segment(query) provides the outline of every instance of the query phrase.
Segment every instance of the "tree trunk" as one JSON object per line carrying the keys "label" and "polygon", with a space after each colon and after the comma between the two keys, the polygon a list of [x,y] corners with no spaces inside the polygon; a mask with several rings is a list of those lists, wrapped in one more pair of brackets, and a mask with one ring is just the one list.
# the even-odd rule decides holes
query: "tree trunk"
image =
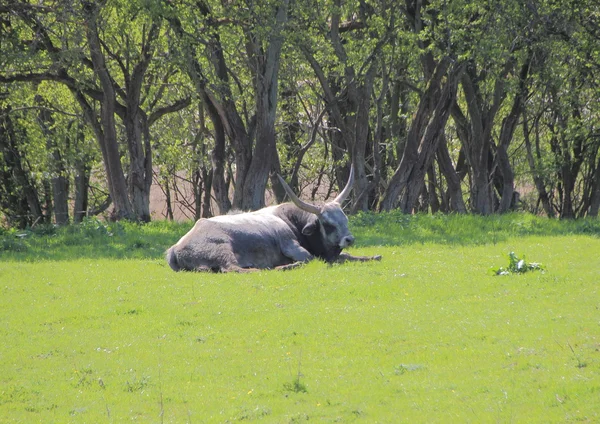
{"label": "tree trunk", "polygon": [[[558,93],[553,90],[552,95],[554,99],[553,106],[554,119],[557,125],[552,138],[550,140],[550,145],[555,157],[558,162],[559,174],[559,184],[558,188],[561,202],[560,207],[560,219],[572,219],[576,217],[575,208],[575,185],[582,163],[583,165],[585,148],[584,141],[584,135],[577,132],[570,134],[568,130],[569,122],[567,121],[571,118],[575,121],[580,121],[581,117],[578,109],[579,104],[571,104],[571,114],[566,116],[558,106]],[[570,84],[574,85],[573,80]]]}
{"label": "tree trunk", "polygon": [[40,221],[45,221],[37,190],[29,177],[30,173],[24,166],[19,150],[16,133],[10,115],[11,107],[0,108],[0,153],[4,160],[5,171],[2,176],[2,195],[0,203],[4,212],[12,223],[22,228]]}
{"label": "tree trunk", "polygon": [[74,188],[74,192],[73,221],[76,223],[80,223],[87,214],[88,206],[88,193],[90,174],[90,168],[84,161],[76,161],[75,167]]}
{"label": "tree trunk", "polygon": [[[538,196],[541,202],[546,215],[551,218],[555,216],[548,193],[545,186],[544,176],[542,172],[540,172],[539,164],[541,163],[541,152],[539,148],[539,143],[536,143],[536,147],[535,158],[534,156],[530,138],[530,133],[527,114],[524,107],[522,111],[523,119],[523,131],[524,139],[527,155],[527,159],[529,166],[538,194]],[[539,138],[539,132],[537,123],[535,124],[536,130],[536,138]]]}
{"label": "tree trunk", "polygon": [[429,197],[428,199],[428,203],[432,213],[436,213],[440,211],[441,206],[440,201],[436,193],[436,190],[438,186],[436,174],[434,166],[433,165],[428,168],[427,175],[428,180],[427,189]]}
{"label": "tree trunk", "polygon": [[213,170],[211,169],[209,170],[203,167],[202,172],[202,176],[204,183],[204,191],[202,205],[202,218],[208,218],[212,216],[211,207],[211,202],[212,198],[211,194],[213,178]]}
{"label": "tree trunk", "polygon": [[276,152],[274,121],[270,119],[268,110],[261,109],[266,106],[263,99],[257,102],[257,123],[255,147],[253,150],[252,160],[248,169],[243,185],[241,208],[243,210],[256,210],[265,206],[265,192],[268,179]]}
{"label": "tree trunk", "polygon": [[256,101],[256,133],[252,158],[243,185],[243,200],[241,205],[243,210],[256,210],[265,206],[265,193],[269,175],[277,158],[275,131],[275,119],[277,107],[280,58],[284,39],[283,30],[287,21],[288,5],[288,0],[283,0],[277,7],[273,31],[269,37],[266,51],[259,44],[254,33],[250,31],[246,33],[246,47],[250,61],[250,68],[253,73]]}
{"label": "tree trunk", "polygon": [[471,197],[472,207],[473,211],[483,215],[488,215],[494,212],[492,197],[492,193],[489,168],[489,157],[491,145],[491,141],[486,126],[492,124],[485,119],[494,118],[491,116],[482,116],[483,111],[480,99],[478,97],[477,88],[474,82],[476,76],[465,73],[463,77],[462,84],[470,117],[470,124],[466,151],[470,158],[469,162],[473,172],[472,178]]}
{"label": "tree trunk", "polygon": [[144,80],[149,64],[153,57],[154,45],[159,34],[159,25],[154,21],[143,38],[139,60],[133,67],[131,74],[125,71],[126,104],[125,113],[123,118],[129,155],[129,193],[135,217],[138,221],[150,222],[150,189],[152,182],[152,155],[148,120],[141,108],[141,92]]}
{"label": "tree trunk", "polygon": [[508,154],[508,149],[512,141],[514,133],[518,123],[518,119],[522,112],[524,101],[527,95],[527,88],[526,83],[532,58],[531,51],[522,65],[519,74],[519,88],[514,98],[511,110],[502,123],[497,152],[497,158],[502,182],[500,203],[499,208],[499,213],[505,213],[514,207],[514,175]]}
{"label": "tree trunk", "polygon": [[598,162],[595,168],[593,185],[592,186],[592,190],[590,202],[590,206],[588,211],[587,216],[594,217],[598,217],[600,206],[600,162]]}
{"label": "tree trunk", "polygon": [[216,108],[206,96],[205,99],[205,105],[214,128],[214,147],[211,153],[211,162],[212,166],[211,175],[211,184],[215,197],[219,214],[223,215],[229,212],[232,206],[229,197],[228,190],[228,186],[225,180],[225,164],[226,160],[225,153],[226,142],[225,137],[225,131],[223,126],[223,122],[220,118]]}
{"label": "tree trunk", "polygon": [[419,102],[419,106],[408,133],[407,139],[402,158],[398,167],[390,181],[379,206],[379,211],[386,211],[394,208],[400,196],[402,196],[401,207],[406,214],[411,212],[423,188],[425,174],[431,163],[441,135],[450,112],[451,103],[447,103],[450,98],[453,102],[456,91],[456,79],[462,71],[462,67],[454,66],[443,89],[441,83],[443,77],[447,75],[451,62],[449,58],[444,58],[438,65],[428,85]]}
{"label": "tree trunk", "polygon": [[149,198],[150,196],[149,190],[151,186],[147,184],[146,162],[151,165],[151,156],[150,152],[146,152],[142,143],[143,132],[141,118],[138,112],[139,105],[128,98],[127,110],[126,115],[124,120],[125,124],[126,136],[129,154],[129,196],[133,209],[133,213],[137,220],[144,222],[150,222]]}
{"label": "tree trunk", "polygon": [[54,209],[55,221],[57,225],[66,225],[69,221],[69,209],[68,205],[69,181],[66,175],[67,172],[62,163],[62,159],[58,151],[54,149],[53,154],[54,159],[60,167],[56,170],[56,175],[51,178],[54,204]]}
{"label": "tree trunk", "polygon": [[135,219],[134,211],[128,196],[128,189],[121,163],[115,122],[116,102],[115,91],[105,61],[102,51],[97,26],[98,6],[87,2],[84,7],[86,15],[86,33],[93,65],[102,87],[103,97],[101,108],[101,119],[100,119],[102,134],[98,137],[103,155],[106,174],[109,181],[108,186],[114,206],[113,219]]}
{"label": "tree trunk", "polygon": [[52,195],[50,201],[55,219],[56,225],[65,225],[69,222],[68,199],[69,188],[68,183],[67,168],[64,160],[56,140],[56,135],[53,130],[54,120],[49,110],[45,101],[41,95],[36,94],[34,101],[40,108],[38,112],[38,121],[46,142],[46,148],[52,159],[49,168],[51,177],[51,189]]}
{"label": "tree trunk", "polygon": [[492,131],[495,118],[506,96],[505,88],[507,75],[514,68],[514,62],[511,58],[505,62],[502,70],[495,80],[492,95],[489,102],[485,100],[480,85],[481,78],[477,71],[475,63],[471,62],[462,76],[461,83],[466,102],[469,117],[468,121],[457,105],[453,105],[453,116],[457,125],[457,132],[465,149],[469,164],[472,170],[471,193],[471,207],[477,214],[488,215],[494,213],[495,209],[494,205],[495,195],[493,188],[494,173],[492,167],[494,163],[492,150],[493,146]]}
{"label": "tree trunk", "polygon": [[364,76],[364,80],[355,90],[355,94],[356,114],[353,127],[354,141],[351,154],[351,158],[354,165],[355,173],[354,195],[356,199],[353,208],[353,212],[362,211],[367,211],[369,207],[370,192],[376,187],[369,183],[366,172],[367,152],[369,145],[369,113],[373,88],[376,67],[374,62]]}
{"label": "tree trunk", "polygon": [[[208,83],[199,61],[195,58],[195,51],[198,42],[187,35],[175,13],[168,18],[171,27],[181,42],[186,63],[186,70],[197,92],[203,100],[215,129],[215,149],[212,154],[213,174],[213,185],[220,213],[225,213],[232,208],[242,209],[244,183],[252,157],[252,143],[241,117],[237,110],[229,84],[229,74],[218,32],[213,32],[209,40],[210,57],[218,82],[214,93],[207,88]],[[225,162],[225,136],[230,139],[234,152],[236,173],[235,171],[233,201],[229,202],[227,186],[224,176]],[[200,11],[207,21],[211,19],[209,6],[200,1]]]}
{"label": "tree trunk", "polygon": [[442,135],[437,152],[437,161],[448,185],[448,204],[450,211],[460,213],[466,213],[467,211],[462,194],[461,183],[461,179],[454,167],[448,150],[446,138]]}
{"label": "tree trunk", "polygon": [[462,67],[455,67],[448,76],[446,83],[443,89],[432,116],[428,123],[420,143],[417,163],[412,167],[411,174],[407,183],[407,189],[401,201],[402,208],[404,213],[411,213],[417,202],[419,194],[423,188],[427,171],[431,168],[438,145],[443,136],[444,130],[448,119],[450,115],[451,106],[455,100],[458,78],[462,71]]}

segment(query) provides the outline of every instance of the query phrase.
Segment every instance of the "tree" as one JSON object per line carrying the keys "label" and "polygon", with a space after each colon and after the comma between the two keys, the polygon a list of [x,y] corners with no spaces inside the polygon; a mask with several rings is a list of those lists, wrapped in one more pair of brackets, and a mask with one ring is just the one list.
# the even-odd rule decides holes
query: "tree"
{"label": "tree", "polygon": [[[246,0],[123,1],[36,3],[13,0],[0,6],[0,82],[4,96],[2,106],[3,208],[16,225],[32,225],[31,216],[63,223],[70,214],[67,205],[75,202],[74,221],[100,205],[114,205],[113,217],[149,221],[149,189],[154,174],[167,197],[166,215],[172,217],[185,180],[190,188],[185,200],[191,218],[264,206],[268,182],[277,203],[286,197],[275,175],[282,172],[296,188],[328,196],[346,180],[350,162],[354,165],[357,178],[350,211],[401,209],[404,213],[448,211],[492,214],[523,207],[566,218],[597,215],[600,208],[600,153],[598,89],[594,76],[600,68],[598,5],[585,1],[486,1],[406,0],[400,4],[385,0],[347,2],[332,0],[250,2]],[[96,157],[101,157],[108,194],[96,195],[88,188]],[[27,194],[26,202],[10,196],[20,190]],[[87,146],[90,133],[96,138],[96,148]],[[21,223],[16,217],[22,212],[29,217]]]}
{"label": "tree", "polygon": [[[343,159],[343,152],[347,152],[355,169],[355,199],[353,210],[368,210],[378,188],[379,178],[374,176],[380,172],[381,165],[376,162],[380,153],[379,141],[382,135],[373,139],[373,127],[370,122],[377,72],[384,72],[382,64],[384,49],[396,31],[396,15],[391,5],[384,1],[371,4],[360,2],[356,5],[343,5],[341,1],[336,0],[331,4],[330,13],[322,13],[323,19],[314,23],[309,23],[313,18],[315,8],[320,9],[321,5],[310,3],[306,9],[297,12],[305,19],[300,22],[314,30],[316,36],[309,38],[297,34],[294,40],[310,65],[321,87],[332,126],[339,130],[330,134],[333,150],[333,159],[338,162]],[[337,180],[341,183],[347,180],[348,168],[344,167],[343,171],[337,172]],[[383,99],[388,89],[388,84],[383,84],[378,98]],[[366,175],[369,167],[371,176]],[[324,55],[320,52],[325,51],[329,53]]]}
{"label": "tree", "polygon": [[[229,208],[223,177],[225,145],[225,136],[231,142],[235,156],[235,189],[232,203],[234,208],[247,210],[260,208],[265,204],[264,195],[269,175],[279,169],[279,159],[277,154],[275,136],[275,119],[277,110],[278,88],[280,59],[288,16],[288,1],[245,5],[234,3],[223,6],[200,1],[193,5],[199,13],[200,26],[190,24],[182,19],[194,20],[197,15],[183,6],[174,8],[166,15],[172,29],[179,40],[181,52],[186,70],[205,106],[213,126],[215,145],[213,152],[213,186],[222,213]],[[250,116],[240,111],[240,104],[245,106],[245,102],[234,102],[236,94],[254,103]],[[249,93],[242,93],[242,75],[248,89]],[[243,50],[240,50],[239,39],[244,40]],[[201,45],[205,49],[202,56],[198,51]],[[242,59],[235,57],[241,52],[245,55]]]}
{"label": "tree", "polygon": [[[133,3],[126,7],[118,3],[84,2],[81,7],[67,3],[49,7],[35,8],[25,3],[13,2],[7,9],[16,25],[20,26],[21,42],[28,45],[26,60],[20,61],[22,68],[13,68],[0,78],[0,82],[26,81],[30,82],[51,81],[63,84],[70,89],[95,133],[104,162],[108,188],[115,209],[113,215],[116,219],[126,218],[146,221],[150,220],[149,205],[149,191],[152,178],[152,159],[149,126],[165,114],[189,105],[189,97],[180,98],[169,104],[160,104],[168,74],[164,66],[152,70],[156,73],[165,75],[158,85],[148,72],[158,42],[161,16],[152,9]],[[127,179],[121,163],[121,142],[125,139],[129,162]],[[116,32],[102,30],[103,12],[114,21]],[[28,65],[36,60],[43,72],[28,72]],[[124,131],[117,125],[116,116],[121,119]],[[55,21],[69,24],[55,27]],[[120,13],[113,14],[115,6]],[[29,35],[34,41],[25,41]],[[101,108],[99,112],[96,107],[97,102]]]}
{"label": "tree", "polygon": [[0,169],[0,207],[2,212],[6,217],[9,224],[22,228],[44,220],[44,217],[38,191],[27,166],[22,159],[22,153],[20,149],[22,143],[21,139],[26,137],[24,129],[15,124],[10,104],[3,104],[0,108],[0,158],[2,159]]}
{"label": "tree", "polygon": [[598,68],[598,46],[594,37],[593,11],[574,3],[569,7],[559,7],[555,5],[537,5],[537,12],[541,23],[533,50],[532,73],[534,77],[528,103],[528,110],[523,110],[523,129],[529,166],[538,194],[538,198],[548,216],[558,215],[562,218],[573,218],[597,214],[598,170],[598,156],[600,145],[598,137],[598,110],[595,99],[598,93],[593,67]]}

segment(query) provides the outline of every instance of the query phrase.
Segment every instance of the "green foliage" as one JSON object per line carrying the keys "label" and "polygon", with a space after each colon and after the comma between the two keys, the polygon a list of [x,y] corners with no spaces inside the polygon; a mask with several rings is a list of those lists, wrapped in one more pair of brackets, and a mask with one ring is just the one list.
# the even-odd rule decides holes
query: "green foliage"
{"label": "green foliage", "polygon": [[[311,126],[321,127],[316,141],[303,160],[301,185],[314,181],[323,168],[331,179],[334,169],[352,149],[336,127],[333,104],[342,105],[357,87],[367,83],[366,73],[373,65],[371,101],[366,105],[370,138],[366,151],[367,169],[381,170],[382,182],[375,197],[382,194],[401,157],[407,133],[432,70],[445,57],[468,64],[475,74],[477,97],[484,110],[500,107],[488,128],[496,141],[518,91],[527,90],[526,108],[530,135],[537,147],[531,164],[526,159],[523,128],[519,125],[509,149],[513,170],[527,210],[537,211],[537,193],[531,177],[539,175],[557,211],[562,209],[565,182],[572,180],[576,216],[584,216],[590,201],[600,145],[597,138],[599,112],[595,72],[600,63],[598,32],[599,8],[594,2],[516,1],[491,2],[456,0],[409,1],[402,8],[389,1],[340,2],[329,0],[289,1],[285,24],[275,22],[276,11],[285,2],[205,1],[200,3],[151,0],[110,0],[98,6],[102,51],[115,86],[119,107],[116,128],[124,164],[134,148],[127,148],[127,136],[122,120],[129,87],[142,57],[151,57],[143,77],[140,111],[150,123],[148,144],[152,149],[152,163],[163,185],[194,174],[202,166],[209,167],[215,130],[195,84],[206,87],[219,115],[227,115],[225,108],[231,101],[242,122],[227,116],[226,177],[233,179],[242,149],[252,149],[257,101],[257,86],[265,82],[259,75],[268,58],[270,42],[282,35],[281,59],[270,77],[279,81],[279,93],[270,93],[270,103],[279,105],[274,120],[280,163],[286,172],[291,169],[299,147],[307,142]],[[83,3],[69,2],[25,6],[14,2],[0,10],[0,78],[16,82],[2,84],[2,99],[13,105],[15,121],[22,135],[18,148],[35,183],[40,187],[59,172],[46,144],[51,140],[67,165],[66,174],[73,175],[76,161],[83,160],[92,169],[101,169],[99,143],[72,90],[79,90],[94,114],[99,111],[100,87],[90,59]],[[454,138],[457,124],[450,119],[445,134],[455,163],[464,147]],[[327,95],[302,48],[309,48],[333,93]],[[355,131],[356,103],[343,105],[340,120]],[[156,113],[189,96],[190,106],[156,120]],[[187,53],[191,53],[201,69],[199,81],[189,80]],[[50,137],[42,131],[39,120],[40,109],[50,111]],[[181,23],[182,37],[175,36],[169,20],[175,16]],[[371,140],[379,143],[382,162],[375,165]],[[526,80],[520,81],[519,68],[531,56]],[[241,125],[250,139],[235,140],[235,126]],[[288,145],[284,135],[292,125],[300,129]],[[339,44],[334,43],[331,25],[339,19]],[[218,75],[216,53],[221,53],[226,67]],[[330,112],[320,124],[312,121],[326,107]],[[435,184],[443,192],[446,178],[438,173]],[[102,169],[93,179],[95,184],[106,185]],[[158,37],[152,41],[148,30],[157,23]],[[82,140],[73,137],[75,127],[84,127]],[[291,105],[284,110],[283,92],[289,95]],[[463,89],[458,89],[458,103],[464,105]],[[467,161],[469,176],[465,185],[474,178]]]}
{"label": "green foliage", "polygon": [[494,275],[499,275],[522,274],[531,271],[539,270],[543,270],[545,269],[543,265],[539,263],[527,263],[524,256],[521,258],[517,257],[513,251],[508,254],[509,263],[507,267],[492,268],[491,271]]}
{"label": "green foliage", "polygon": [[356,233],[361,235],[357,238],[358,243],[368,245],[400,245],[418,243],[436,243],[456,245],[495,245],[513,237],[537,235],[556,236],[560,235],[583,234],[600,235],[600,221],[596,218],[589,218],[577,220],[560,221],[525,213],[511,213],[500,215],[494,215],[484,218],[474,215],[423,214],[409,215],[396,211],[391,211],[386,213],[378,214],[370,212],[362,212],[353,217],[351,221]]}
{"label": "green foliage", "polygon": [[308,393],[308,390],[306,386],[301,382],[299,377],[296,377],[290,384],[289,382],[285,383],[284,384],[284,390],[288,392],[297,393]]}
{"label": "green foliage", "polygon": [[[523,213],[516,213],[484,217],[472,215],[419,214],[408,215],[393,211],[379,214],[362,212],[350,217],[350,228],[355,236],[358,247],[379,246],[399,246],[434,243],[438,244],[471,246],[482,245],[496,245],[516,237],[539,236],[600,235],[600,220],[596,218],[560,221]],[[123,221],[119,222],[107,222],[92,218],[85,218],[82,224],[59,227],[52,225],[43,225],[24,230],[8,229],[0,230],[0,259],[30,260],[35,259],[61,260],[69,258],[147,258],[160,259],[167,248],[173,244],[190,229],[193,223],[187,222],[154,221],[148,224],[140,224]]]}
{"label": "green foliage", "polygon": [[177,240],[177,232],[182,236],[189,224],[178,224],[165,221],[158,221],[148,225],[144,225],[128,222],[107,222],[101,221],[96,218],[85,218],[81,224],[58,227],[53,225],[37,226],[32,229],[22,230],[6,230],[0,234],[0,258],[12,257],[27,260],[38,260],[42,259],[63,260],[69,258],[83,257],[94,258],[102,257],[113,258],[161,258],[166,248]]}

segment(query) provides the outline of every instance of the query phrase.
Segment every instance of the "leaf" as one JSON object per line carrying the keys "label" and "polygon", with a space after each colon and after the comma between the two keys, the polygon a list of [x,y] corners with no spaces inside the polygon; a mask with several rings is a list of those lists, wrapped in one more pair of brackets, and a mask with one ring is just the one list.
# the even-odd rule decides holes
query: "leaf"
{"label": "leaf", "polygon": [[496,275],[509,275],[513,273],[521,274],[529,271],[538,270],[543,270],[545,269],[541,263],[527,263],[524,256],[520,260],[514,252],[510,252],[508,255],[509,263],[508,268],[500,267],[496,269],[492,268],[491,271]]}

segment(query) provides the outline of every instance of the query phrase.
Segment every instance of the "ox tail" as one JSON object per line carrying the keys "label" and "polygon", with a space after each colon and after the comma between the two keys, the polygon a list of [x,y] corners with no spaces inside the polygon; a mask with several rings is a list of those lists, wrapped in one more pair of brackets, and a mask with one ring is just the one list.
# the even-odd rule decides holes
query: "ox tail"
{"label": "ox tail", "polygon": [[180,271],[181,269],[180,265],[178,264],[176,252],[175,251],[173,246],[166,251],[166,259],[170,267],[175,271]]}

